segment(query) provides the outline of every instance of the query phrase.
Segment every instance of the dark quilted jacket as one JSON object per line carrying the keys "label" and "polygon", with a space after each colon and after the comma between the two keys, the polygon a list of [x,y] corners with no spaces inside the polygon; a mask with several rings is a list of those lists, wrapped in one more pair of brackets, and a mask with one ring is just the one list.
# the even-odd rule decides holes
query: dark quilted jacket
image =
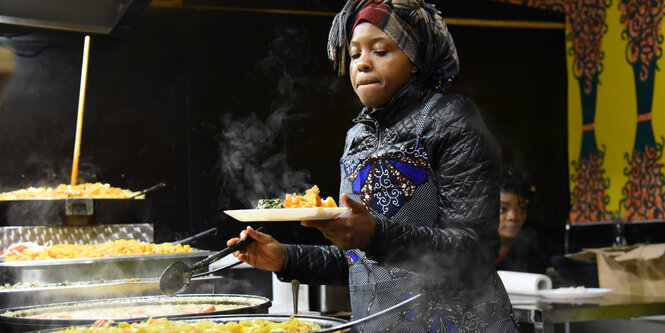
{"label": "dark quilted jacket", "polygon": [[[473,262],[479,265],[469,265],[460,272],[462,280],[485,273],[476,273],[484,267],[491,267],[498,253],[499,241],[497,230],[499,215],[499,191],[500,181],[498,148],[485,127],[473,103],[461,95],[447,94],[436,104],[432,121],[426,123],[421,140],[426,142],[431,160],[437,163],[433,165],[439,185],[439,207],[440,213],[439,228],[415,227],[409,224],[391,223],[378,216],[375,236],[371,248],[367,249],[368,254],[377,260],[390,264],[397,264],[416,271],[429,271],[431,267],[424,268],[410,264],[418,261],[409,260],[405,253],[437,253],[441,253],[441,268],[446,269],[448,259],[458,262]],[[343,251],[336,247],[317,247],[289,245],[287,263],[282,275],[313,283],[346,284],[348,271]],[[396,111],[376,120],[381,127],[396,126],[398,135],[409,136],[408,128],[412,128],[420,115],[420,103],[409,108]],[[366,136],[376,136],[376,128],[366,108],[355,121],[368,129]],[[355,140],[363,144],[370,144],[376,140],[361,136]],[[416,97],[416,92],[411,92],[404,104],[408,104]]]}
{"label": "dark quilted jacket", "polygon": [[[500,170],[499,151],[492,137],[486,129],[478,111],[470,100],[459,95],[437,93],[412,84],[405,88],[385,107],[374,110],[365,109],[355,120],[356,125],[348,131],[345,153],[342,159],[342,190],[355,200],[362,200],[373,212],[377,223],[373,240],[369,248],[346,252],[335,246],[286,245],[287,257],[285,267],[277,276],[282,280],[297,279],[302,282],[312,284],[349,284],[351,279],[351,299],[355,317],[367,315],[382,308],[372,308],[372,303],[378,296],[372,296],[371,300],[354,300],[354,284],[367,279],[368,283],[388,283],[411,277],[432,282],[443,299],[457,309],[459,322],[450,314],[450,325],[462,329],[462,317],[489,303],[501,310],[483,308],[483,314],[472,313],[486,330],[507,331],[516,328],[507,296],[493,266],[499,247],[498,235]],[[353,182],[359,170],[378,158],[400,159],[403,152],[413,147],[423,147],[428,173],[427,179],[433,190],[430,196],[415,194],[394,208],[367,199],[371,186],[358,191],[358,185]],[[369,263],[362,269],[349,269],[360,262]],[[380,281],[383,269],[393,275]],[[371,271],[367,277],[353,278],[358,275],[365,276],[364,271]],[[432,108],[424,107],[428,101]],[[406,211],[400,209],[411,204]],[[463,307],[453,305],[465,303]]]}

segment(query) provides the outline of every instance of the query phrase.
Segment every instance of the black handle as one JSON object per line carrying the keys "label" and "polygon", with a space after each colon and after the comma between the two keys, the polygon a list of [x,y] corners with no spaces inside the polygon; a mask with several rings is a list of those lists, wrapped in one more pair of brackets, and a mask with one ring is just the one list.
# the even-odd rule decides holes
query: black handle
{"label": "black handle", "polygon": [[179,244],[187,244],[193,241],[209,235],[216,235],[218,231],[218,229],[216,228],[212,228],[196,234],[187,238],[177,241],[172,242],[170,243],[174,245]]}
{"label": "black handle", "polygon": [[208,275],[212,274],[229,269],[236,266],[241,264],[245,262],[241,261],[238,261],[231,264],[226,265],[212,270],[198,273],[192,275],[192,278]]}
{"label": "black handle", "polygon": [[[207,266],[224,257],[236,251],[241,249],[255,241],[253,238],[249,237],[244,240],[240,240],[231,246],[224,249],[196,263],[192,267],[192,271],[196,271],[201,268]],[[266,230],[263,226],[255,230],[259,232],[263,232]]]}
{"label": "black handle", "polygon": [[129,199],[133,199],[141,195],[149,193],[162,188],[166,186],[166,183],[162,181],[162,182],[159,183],[149,188],[143,190],[129,197]]}

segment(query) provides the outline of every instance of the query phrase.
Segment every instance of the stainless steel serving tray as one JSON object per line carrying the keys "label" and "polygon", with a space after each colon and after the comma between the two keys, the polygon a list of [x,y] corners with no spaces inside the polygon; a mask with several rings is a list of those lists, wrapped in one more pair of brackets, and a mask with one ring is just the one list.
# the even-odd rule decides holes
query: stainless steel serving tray
{"label": "stainless steel serving tray", "polygon": [[0,224],[10,226],[34,226],[47,225],[72,226],[110,224],[126,221],[133,223],[143,223],[152,221],[152,202],[149,198],[143,199],[98,199],[78,197],[73,198],[51,199],[0,200]]}
{"label": "stainless steel serving tray", "polygon": [[[136,281],[100,282],[94,283],[64,286],[54,286],[32,287],[0,290],[0,308],[6,308],[50,303],[79,301],[108,298],[159,295],[163,294],[160,288],[158,279],[144,279]],[[183,292],[187,294],[213,294],[215,291],[215,283],[224,278],[217,276],[207,276],[192,279],[190,284]]]}
{"label": "stainless steel serving tray", "polygon": [[[289,320],[291,316],[290,315],[258,314],[229,314],[225,315],[205,316],[193,318],[177,318],[179,317],[168,318],[171,320],[183,320],[187,322],[208,321],[219,323],[224,323],[234,321],[250,321],[255,319],[262,320],[268,320],[276,322],[280,322]],[[315,323],[321,327],[322,329],[334,327],[348,322],[347,320],[333,317],[310,315],[295,315],[298,319],[310,321]],[[63,328],[51,328],[49,329],[39,331],[42,333],[53,333]],[[357,332],[354,327],[345,333]],[[28,332],[29,333],[36,333],[38,331]]]}
{"label": "stainless steel serving tray", "polygon": [[[51,313],[81,309],[102,308],[106,310],[129,305],[137,307],[145,305],[199,304],[234,305],[239,307],[200,314],[174,315],[166,315],[160,317],[175,318],[195,318],[206,315],[239,314],[248,314],[267,313],[271,303],[270,299],[260,296],[232,294],[215,294],[211,295],[199,294],[187,294],[174,296],[154,296],[100,299],[87,301],[59,303],[8,308],[0,310],[0,331],[5,332],[21,332],[59,327],[67,327],[79,325],[90,325],[99,319],[118,321],[146,321],[149,317],[121,318],[106,318],[102,317],[81,319],[52,319],[28,318],[28,316],[46,312]],[[153,316],[157,318],[161,316]]]}
{"label": "stainless steel serving tray", "polygon": [[180,253],[143,255],[69,259],[57,259],[25,261],[0,262],[0,283],[30,282],[55,283],[66,281],[86,281],[99,279],[108,280],[132,278],[158,278],[167,266],[176,261],[180,261],[190,265],[214,253],[207,251],[195,250],[194,252]]}

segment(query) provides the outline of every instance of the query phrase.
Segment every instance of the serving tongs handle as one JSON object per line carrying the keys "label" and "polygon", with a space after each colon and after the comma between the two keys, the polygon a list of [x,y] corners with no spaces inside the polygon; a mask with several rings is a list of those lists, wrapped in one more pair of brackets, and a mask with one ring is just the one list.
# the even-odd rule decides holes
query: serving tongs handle
{"label": "serving tongs handle", "polygon": [[166,186],[166,183],[163,181],[149,188],[145,189],[130,196],[128,199],[133,199],[139,196],[155,191],[162,188]]}
{"label": "serving tongs handle", "polygon": [[242,261],[238,261],[233,263],[207,271],[198,273],[192,275],[191,278],[194,278],[213,274],[222,271],[232,268],[241,264],[245,262]]}
{"label": "serving tongs handle", "polygon": [[[205,267],[206,267],[220,259],[256,241],[252,237],[247,237],[246,240],[241,240],[237,242],[231,246],[224,249],[199,261],[192,265],[191,270],[195,272]],[[261,227],[256,229],[256,231],[260,232],[264,232],[267,230],[263,227]]]}
{"label": "serving tongs handle", "polygon": [[170,243],[174,245],[181,244],[187,244],[193,241],[210,235],[211,236],[215,235],[218,233],[218,229],[216,227],[201,232],[184,239],[172,242]]}
{"label": "serving tongs handle", "polygon": [[406,308],[406,306],[417,302],[421,299],[424,298],[424,294],[418,294],[414,296],[390,307],[366,317],[361,318],[357,320],[351,321],[344,324],[315,331],[313,332],[320,333],[324,333],[335,332],[350,328],[370,321],[387,314]]}

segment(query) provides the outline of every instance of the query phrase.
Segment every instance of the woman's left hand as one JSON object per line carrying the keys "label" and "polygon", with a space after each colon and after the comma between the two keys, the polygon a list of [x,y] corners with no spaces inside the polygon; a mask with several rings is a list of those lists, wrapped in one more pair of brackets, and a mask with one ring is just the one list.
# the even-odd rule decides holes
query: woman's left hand
{"label": "woman's left hand", "polygon": [[360,202],[350,199],[344,192],[341,196],[341,202],[343,206],[351,208],[350,214],[346,217],[329,220],[306,220],[301,222],[301,226],[316,228],[320,230],[327,239],[337,246],[345,250],[354,248],[363,249],[370,245],[375,231],[375,221],[373,216],[369,210]]}

